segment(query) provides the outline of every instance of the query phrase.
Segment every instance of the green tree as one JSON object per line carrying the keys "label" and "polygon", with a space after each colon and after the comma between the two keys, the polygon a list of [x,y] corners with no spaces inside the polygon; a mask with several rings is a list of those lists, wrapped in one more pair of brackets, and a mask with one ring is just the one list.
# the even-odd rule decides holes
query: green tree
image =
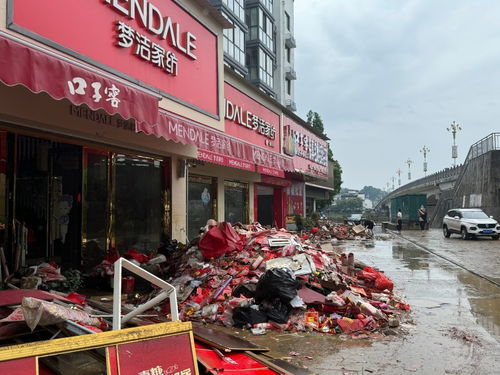
{"label": "green tree", "polygon": [[372,186],[365,186],[360,191],[360,193],[365,194],[367,198],[374,202],[375,204],[377,203],[384,198],[387,194],[388,193],[380,189],[376,188]]}
{"label": "green tree", "polygon": [[363,208],[363,202],[361,199],[356,197],[351,197],[353,198],[349,198],[343,199],[338,201],[336,207],[336,211],[347,214],[350,213],[361,212]]}
{"label": "green tree", "polygon": [[322,134],[326,134],[324,132],[324,125],[322,120],[319,114],[318,113],[311,110],[309,110],[307,114],[307,122],[316,130]]}

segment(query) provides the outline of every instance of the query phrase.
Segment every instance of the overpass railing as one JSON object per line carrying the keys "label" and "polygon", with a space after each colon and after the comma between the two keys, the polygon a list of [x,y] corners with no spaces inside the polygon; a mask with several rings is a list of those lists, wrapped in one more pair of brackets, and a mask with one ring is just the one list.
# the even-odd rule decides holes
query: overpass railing
{"label": "overpass railing", "polygon": [[465,160],[464,165],[470,160],[480,156],[488,152],[495,150],[500,150],[500,133],[492,133],[475,143],[470,147],[469,152]]}

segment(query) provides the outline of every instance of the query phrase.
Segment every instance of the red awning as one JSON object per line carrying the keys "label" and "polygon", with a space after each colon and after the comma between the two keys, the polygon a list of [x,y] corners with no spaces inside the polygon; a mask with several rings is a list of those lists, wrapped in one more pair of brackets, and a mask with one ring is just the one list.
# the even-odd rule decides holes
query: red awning
{"label": "red awning", "polygon": [[93,110],[102,109],[112,115],[117,113],[126,119],[134,118],[137,124],[143,123],[152,124],[157,123],[158,113],[158,99],[153,96],[112,79],[86,68],[81,67],[61,56],[36,46],[30,46],[27,42],[14,40],[14,37],[4,33],[0,33],[0,81],[9,86],[23,85],[35,93],[45,92],[56,100],[66,98],[76,105],[85,104]]}
{"label": "red awning", "polygon": [[164,112],[160,112],[159,117],[159,121],[157,125],[150,125],[142,124],[137,126],[138,131],[141,131],[147,134],[153,134],[164,139],[197,146],[199,159],[214,163],[242,169],[257,171],[264,174],[266,169],[258,168],[260,166],[281,171],[293,171],[294,169],[292,158],[273,152],[229,136],[222,132]]}

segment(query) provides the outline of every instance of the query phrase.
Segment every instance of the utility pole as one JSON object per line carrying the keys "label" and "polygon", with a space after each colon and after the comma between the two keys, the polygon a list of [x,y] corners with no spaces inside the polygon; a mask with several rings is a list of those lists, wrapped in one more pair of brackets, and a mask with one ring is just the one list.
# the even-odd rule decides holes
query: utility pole
{"label": "utility pole", "polygon": [[396,189],[395,188],[395,177],[393,176],[391,177],[392,181],[392,190]]}
{"label": "utility pole", "polygon": [[456,165],[456,159],[458,156],[458,152],[456,144],[456,135],[458,131],[462,130],[461,126],[457,123],[453,121],[449,128],[446,129],[451,132],[453,137],[452,153],[453,163],[454,168]]}
{"label": "utility pole", "polygon": [[401,173],[402,173],[401,169],[398,169],[396,172],[396,173],[398,176],[398,183],[400,187],[401,185]]}
{"label": "utility pole", "polygon": [[408,166],[408,179],[410,182],[411,178],[411,165],[413,162],[409,157],[408,160],[407,159],[406,163]]}
{"label": "utility pole", "polygon": [[431,152],[429,151],[431,150],[424,145],[420,152],[423,153],[424,159],[423,167],[424,175],[425,176],[426,176],[427,168],[427,161],[426,159],[427,153]]}

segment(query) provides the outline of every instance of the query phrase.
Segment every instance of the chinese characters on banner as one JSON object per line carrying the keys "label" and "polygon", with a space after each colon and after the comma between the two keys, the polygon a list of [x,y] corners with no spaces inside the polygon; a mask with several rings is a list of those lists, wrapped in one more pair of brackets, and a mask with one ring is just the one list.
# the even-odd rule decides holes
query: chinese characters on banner
{"label": "chinese characters on banner", "polygon": [[276,127],[253,113],[249,111],[245,111],[241,106],[235,105],[230,101],[226,99],[225,102],[225,118],[234,122],[242,126],[257,132],[258,133],[265,136],[270,139],[274,140],[276,136]]}
{"label": "chinese characters on banner", "polygon": [[[87,92],[88,87],[93,93],[92,98],[95,103],[99,103],[102,98],[101,92],[102,84],[99,82],[92,82],[89,87],[87,82],[85,78],[79,77],[75,77],[68,81],[67,82],[68,86],[71,95],[77,95],[84,96],[88,95]],[[121,100],[118,97],[120,90],[113,83],[110,87],[104,87],[103,93],[108,97],[104,100],[110,103],[113,108],[118,108]]]}
{"label": "chinese characters on banner", "polygon": [[118,21],[116,25],[118,36],[118,46],[125,48],[129,48],[135,45],[134,54],[143,59],[162,69],[167,73],[177,77],[178,74],[178,63],[176,55],[172,51],[166,50],[158,44],[152,41],[147,37],[138,32],[131,27],[120,21]]}

